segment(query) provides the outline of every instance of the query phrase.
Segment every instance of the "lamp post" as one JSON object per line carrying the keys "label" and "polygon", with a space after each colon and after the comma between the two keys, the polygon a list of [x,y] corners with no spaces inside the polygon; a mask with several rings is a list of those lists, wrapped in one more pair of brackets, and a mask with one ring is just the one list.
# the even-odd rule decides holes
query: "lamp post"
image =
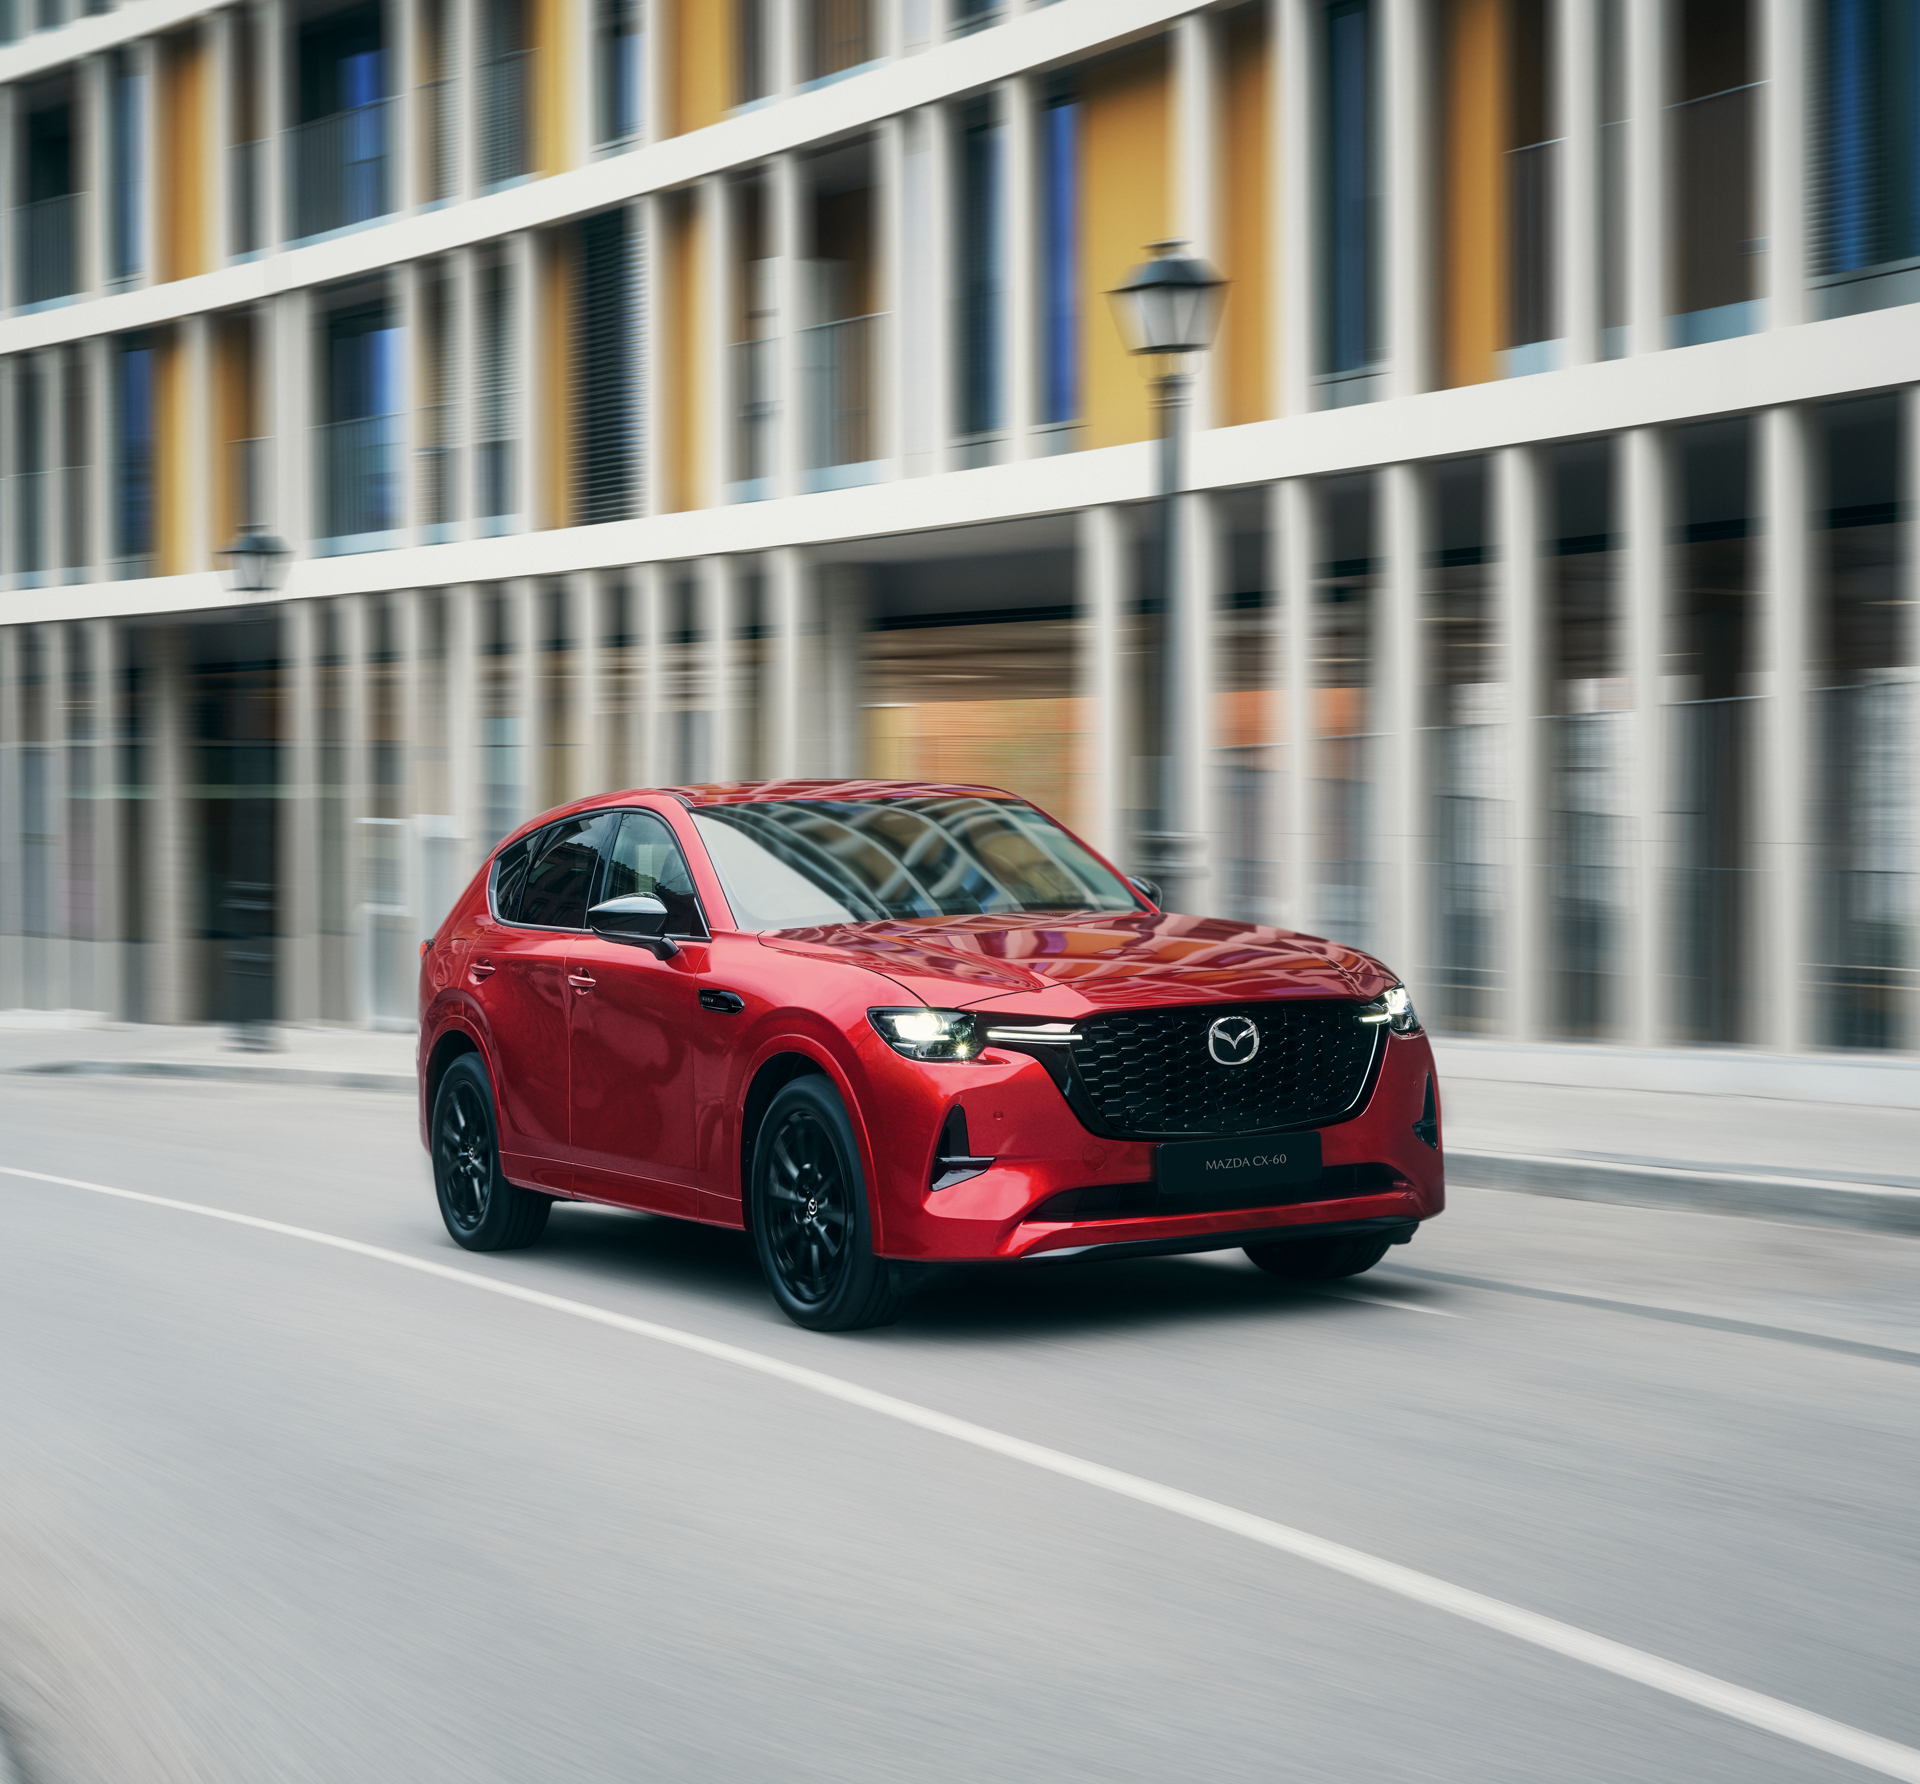
{"label": "lamp post", "polygon": [[1201,839],[1191,828],[1192,812],[1184,810],[1206,764],[1196,761],[1187,690],[1190,610],[1197,596],[1184,573],[1182,495],[1192,374],[1185,369],[1189,357],[1212,346],[1227,282],[1205,261],[1183,254],[1184,241],[1150,243],[1153,259],[1133,269],[1125,283],[1108,294],[1130,352],[1159,360],[1153,385],[1160,440],[1158,491],[1163,513],[1161,768],[1154,830],[1146,837],[1150,867],[1160,882],[1160,901],[1166,908],[1193,908],[1203,871],[1196,857]]}

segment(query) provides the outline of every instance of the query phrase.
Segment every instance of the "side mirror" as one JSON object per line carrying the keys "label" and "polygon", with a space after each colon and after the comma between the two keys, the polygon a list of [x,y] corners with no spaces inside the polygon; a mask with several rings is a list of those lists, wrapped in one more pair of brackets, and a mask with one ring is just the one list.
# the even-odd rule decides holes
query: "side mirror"
{"label": "side mirror", "polygon": [[1163,897],[1160,886],[1153,880],[1136,876],[1129,876],[1131,885],[1157,907],[1162,905]]}
{"label": "side mirror", "polygon": [[592,907],[587,914],[587,923],[592,932],[604,939],[647,948],[663,960],[678,954],[678,946],[664,935],[669,913],[660,899],[646,895],[629,895],[608,900]]}

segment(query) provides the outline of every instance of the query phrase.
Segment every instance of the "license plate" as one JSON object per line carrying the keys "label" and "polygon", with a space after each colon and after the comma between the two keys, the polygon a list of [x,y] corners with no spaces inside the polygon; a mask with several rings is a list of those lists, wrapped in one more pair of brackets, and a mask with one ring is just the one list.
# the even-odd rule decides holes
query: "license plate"
{"label": "license plate", "polygon": [[[1268,1190],[1283,1192],[1316,1183],[1322,1174],[1321,1135],[1316,1131],[1305,1131],[1249,1140],[1193,1141],[1161,1144],[1157,1149],[1157,1174],[1162,1201],[1209,1201],[1222,1194],[1233,1197]],[[1274,1201],[1298,1198],[1276,1193]]]}

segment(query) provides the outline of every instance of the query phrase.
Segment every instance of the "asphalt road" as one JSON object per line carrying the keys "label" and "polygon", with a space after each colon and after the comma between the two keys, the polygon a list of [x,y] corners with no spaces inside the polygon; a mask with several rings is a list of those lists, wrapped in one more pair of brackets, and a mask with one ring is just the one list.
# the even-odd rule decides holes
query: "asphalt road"
{"label": "asphalt road", "polygon": [[[1291,1290],[1231,1257],[1026,1269],[935,1292],[890,1330],[835,1339],[798,1332],[775,1314],[740,1238],[587,1208],[560,1208],[536,1251],[470,1259],[443,1237],[405,1100],[381,1094],[15,1076],[0,1078],[0,1164],[277,1221],[378,1249],[357,1251],[141,1201],[0,1173],[0,1729],[24,1784],[268,1781],[1138,1779],[1769,1781],[1869,1778],[1795,1723],[1744,1719],[1302,1555],[1314,1537],[1476,1593],[1881,1739],[1920,1749],[1920,1243],[1467,1191],[1409,1248],[1343,1293]],[[862,1389],[986,1429],[986,1445],[868,1402]],[[472,1276],[561,1298],[574,1308],[476,1291]],[[1193,1516],[1181,1493],[1269,1524]],[[684,1348],[684,1333],[753,1353],[746,1360]],[[438,1277],[379,1252],[469,1273]],[[581,1307],[665,1329],[597,1323]]]}

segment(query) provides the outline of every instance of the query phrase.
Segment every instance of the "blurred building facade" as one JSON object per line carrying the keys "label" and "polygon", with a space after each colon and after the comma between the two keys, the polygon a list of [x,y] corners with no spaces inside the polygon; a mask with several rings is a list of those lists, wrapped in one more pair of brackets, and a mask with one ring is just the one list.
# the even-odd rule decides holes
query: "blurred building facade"
{"label": "blurred building facade", "polygon": [[[1920,8],[1911,0],[265,0],[5,1],[0,63],[0,493],[0,1008],[91,1009],[144,1020],[410,1021],[416,945],[507,828],[569,795],[614,786],[818,773],[984,779],[1028,794],[1137,867],[1159,761],[1162,600],[1148,390],[1103,297],[1156,238],[1188,239],[1232,280],[1221,337],[1200,376],[1183,551],[1206,791],[1198,812],[1210,911],[1352,939],[1404,970],[1435,1027],[1519,1038],[1907,1050],[1920,1046],[1914,975],[1916,444],[1920,396]],[[236,593],[216,553],[250,527],[294,548],[284,588]]]}

